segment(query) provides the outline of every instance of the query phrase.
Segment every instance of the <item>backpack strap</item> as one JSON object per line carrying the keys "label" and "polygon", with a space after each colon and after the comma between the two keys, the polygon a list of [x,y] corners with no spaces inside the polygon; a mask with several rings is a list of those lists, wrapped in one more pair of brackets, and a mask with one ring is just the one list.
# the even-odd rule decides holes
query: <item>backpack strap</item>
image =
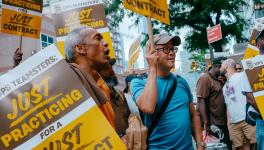
{"label": "backpack strap", "polygon": [[165,100],[160,109],[154,118],[155,118],[152,122],[148,129],[148,133],[147,140],[147,142],[152,133],[154,129],[158,123],[161,118],[162,115],[165,111],[172,98],[173,94],[175,91],[177,87],[177,78],[176,80],[174,74],[173,77],[173,83],[171,88],[167,95]]}

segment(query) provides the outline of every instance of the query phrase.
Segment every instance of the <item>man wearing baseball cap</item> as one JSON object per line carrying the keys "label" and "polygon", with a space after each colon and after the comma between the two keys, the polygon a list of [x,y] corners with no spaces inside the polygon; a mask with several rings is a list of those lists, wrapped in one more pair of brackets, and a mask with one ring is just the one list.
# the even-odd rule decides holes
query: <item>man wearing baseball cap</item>
{"label": "man wearing baseball cap", "polygon": [[[175,66],[175,57],[177,50],[177,46],[182,42],[178,36],[170,36],[167,34],[154,35],[154,49],[151,49],[150,45],[147,45],[147,53],[146,57],[149,67],[149,73],[147,79],[137,78],[133,79],[131,83],[131,88],[132,96],[138,107],[144,114],[144,124],[149,128],[147,141],[148,145],[148,149],[152,150],[155,149],[184,149],[193,150],[191,131],[193,131],[198,150],[204,150],[204,143],[202,142],[202,138],[199,118],[194,108],[193,99],[189,86],[185,79],[178,75],[173,74],[169,71]],[[192,126],[194,130],[190,130]]]}

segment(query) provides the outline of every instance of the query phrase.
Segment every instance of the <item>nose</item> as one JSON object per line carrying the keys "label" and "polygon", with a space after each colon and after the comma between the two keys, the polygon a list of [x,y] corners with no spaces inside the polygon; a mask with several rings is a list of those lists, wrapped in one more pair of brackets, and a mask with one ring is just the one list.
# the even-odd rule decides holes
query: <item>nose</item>
{"label": "nose", "polygon": [[109,55],[110,51],[108,48],[105,48],[105,55]]}
{"label": "nose", "polygon": [[169,56],[175,56],[175,52],[171,50],[169,53]]}
{"label": "nose", "polygon": [[108,43],[105,41],[103,41],[104,47],[108,47]]}

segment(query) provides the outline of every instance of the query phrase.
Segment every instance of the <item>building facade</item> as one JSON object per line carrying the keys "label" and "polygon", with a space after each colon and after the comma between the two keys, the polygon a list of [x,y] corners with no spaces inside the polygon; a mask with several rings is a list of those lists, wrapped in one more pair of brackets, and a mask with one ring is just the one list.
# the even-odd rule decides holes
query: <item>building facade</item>
{"label": "building facade", "polygon": [[118,28],[113,28],[109,31],[111,32],[112,43],[115,53],[116,62],[114,66],[114,70],[116,74],[123,74],[124,70],[124,62],[125,58],[124,53],[124,44],[122,36],[120,33],[119,31],[118,33]]}
{"label": "building facade", "polygon": [[255,4],[254,7],[254,13],[255,19],[263,19],[264,15],[264,3],[257,3],[259,4]]}

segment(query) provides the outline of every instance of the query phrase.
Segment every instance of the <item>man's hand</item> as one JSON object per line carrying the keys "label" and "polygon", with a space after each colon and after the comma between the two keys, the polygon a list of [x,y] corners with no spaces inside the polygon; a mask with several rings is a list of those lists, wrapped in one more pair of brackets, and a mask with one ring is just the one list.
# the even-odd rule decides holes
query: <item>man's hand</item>
{"label": "man's hand", "polygon": [[14,67],[15,67],[20,64],[20,63],[22,59],[23,53],[19,50],[21,49],[17,48],[14,54],[13,59],[14,63]]}
{"label": "man's hand", "polygon": [[153,49],[151,49],[150,43],[147,48],[146,60],[147,60],[149,67],[149,68],[156,69],[157,69],[158,60],[157,51]]}
{"label": "man's hand", "polygon": [[258,112],[260,112],[256,102],[255,98],[253,94],[253,92],[244,92],[246,96],[247,102],[252,106],[253,106],[254,109]]}
{"label": "man's hand", "polygon": [[155,110],[157,102],[157,81],[156,83],[157,78],[158,64],[158,60],[157,51],[154,50],[150,48],[150,47],[149,43],[147,46],[147,50],[146,59],[148,63],[149,67],[149,72],[145,87],[141,87],[144,88],[144,89],[140,96],[137,97],[136,103],[139,109],[146,114],[153,114]]}

